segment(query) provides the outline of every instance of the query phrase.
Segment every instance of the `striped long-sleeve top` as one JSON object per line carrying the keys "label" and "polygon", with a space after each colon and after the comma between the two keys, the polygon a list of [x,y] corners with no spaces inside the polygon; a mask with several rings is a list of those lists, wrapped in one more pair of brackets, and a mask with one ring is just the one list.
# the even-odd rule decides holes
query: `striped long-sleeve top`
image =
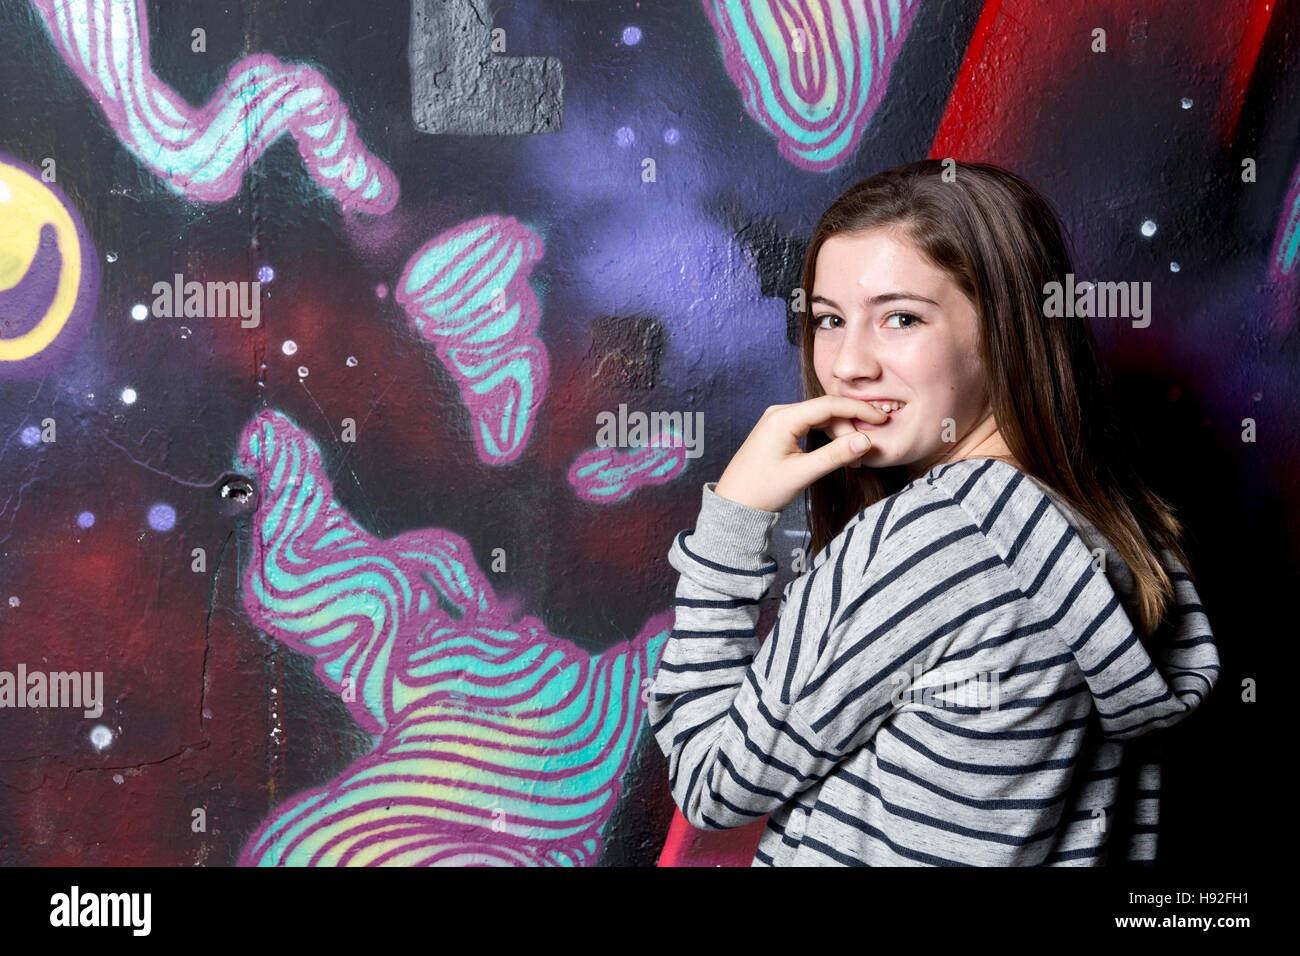
{"label": "striped long-sleeve top", "polygon": [[973,458],[936,466],[897,492],[862,510],[783,592],[775,624],[764,640],[756,632],[759,605],[779,570],[768,552],[770,532],[780,515],[729,501],[706,482],[696,526],[677,533],[667,557],[678,573],[674,627],[649,692],[651,731],[668,759],[671,793],[688,822],[703,829],[739,828],[770,814],[752,865],[1090,865],[1154,859],[1159,801],[1159,731],[1184,719],[1212,690],[1220,670],[1217,649],[1191,577],[1169,550],[1162,555],[1177,597],[1155,637],[1143,644],[1132,625],[1133,578],[1115,547],[1047,485],[996,459]]}

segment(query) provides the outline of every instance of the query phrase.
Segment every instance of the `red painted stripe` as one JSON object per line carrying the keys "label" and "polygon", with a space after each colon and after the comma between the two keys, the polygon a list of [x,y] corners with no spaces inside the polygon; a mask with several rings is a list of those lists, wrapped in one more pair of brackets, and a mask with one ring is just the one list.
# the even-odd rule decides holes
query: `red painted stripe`
{"label": "red painted stripe", "polygon": [[1242,38],[1238,45],[1233,64],[1228,75],[1220,105],[1224,121],[1222,142],[1225,147],[1230,146],[1235,135],[1250,79],[1253,73],[1275,8],[1279,0],[1255,0],[1248,17]]}
{"label": "red painted stripe", "polygon": [[[965,152],[974,136],[973,132],[975,112],[984,104],[987,89],[983,73],[992,68],[985,60],[985,52],[1001,12],[1002,0],[986,0],[973,33],[943,116],[929,152],[929,158],[953,157],[966,160]],[[999,62],[998,69],[1005,69],[1005,64]]]}

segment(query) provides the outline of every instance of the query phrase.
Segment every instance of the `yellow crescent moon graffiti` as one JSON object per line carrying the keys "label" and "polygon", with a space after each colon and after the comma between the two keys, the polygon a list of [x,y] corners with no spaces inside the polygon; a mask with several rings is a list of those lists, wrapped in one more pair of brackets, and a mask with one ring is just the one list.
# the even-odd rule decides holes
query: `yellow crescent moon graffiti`
{"label": "yellow crescent moon graffiti", "polygon": [[[87,268],[98,264],[84,262],[81,231],[63,201],[42,181],[10,161],[0,159],[0,293],[12,290],[32,273],[39,250],[43,225],[50,225],[54,230],[59,260],[59,272],[52,300],[35,325],[23,334],[8,338],[0,337],[0,363],[20,362],[40,353],[61,333],[78,306],[78,301],[86,292],[83,282]],[[5,319],[34,320],[36,316],[0,316]]]}

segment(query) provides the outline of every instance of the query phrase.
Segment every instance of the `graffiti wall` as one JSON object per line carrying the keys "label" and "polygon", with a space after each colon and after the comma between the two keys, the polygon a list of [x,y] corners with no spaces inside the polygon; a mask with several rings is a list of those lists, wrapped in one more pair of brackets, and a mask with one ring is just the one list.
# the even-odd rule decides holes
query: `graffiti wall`
{"label": "graffiti wall", "polygon": [[[646,692],[674,619],[668,549],[766,405],[799,400],[791,300],[811,226],[839,191],[876,170],[926,156],[998,162],[1030,178],[1062,209],[1083,274],[1152,283],[1150,322],[1093,323],[1148,453],[1152,484],[1178,505],[1222,656],[1224,689],[1200,713],[1195,747],[1173,745],[1161,827],[1166,860],[1225,858],[1246,838],[1258,719],[1237,690],[1253,683],[1300,527],[1290,486],[1300,464],[1294,433],[1300,234],[1300,83],[1297,4],[858,0],[813,4],[708,0],[370,0],[192,0],[3,0],[0,16],[0,864],[317,865],[748,865],[764,824],[709,834],[687,826],[671,801],[664,757],[647,728]],[[782,577],[763,606],[764,634],[804,533],[793,508],[777,528]]]}

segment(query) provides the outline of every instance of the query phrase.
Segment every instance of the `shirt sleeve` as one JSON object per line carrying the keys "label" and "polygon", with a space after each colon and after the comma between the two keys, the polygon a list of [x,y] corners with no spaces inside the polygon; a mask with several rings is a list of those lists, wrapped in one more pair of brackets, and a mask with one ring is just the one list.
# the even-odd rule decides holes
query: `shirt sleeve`
{"label": "shirt sleeve", "polygon": [[[782,805],[829,774],[843,758],[868,742],[893,709],[899,674],[933,659],[949,583],[924,577],[917,567],[977,529],[936,535],[939,519],[900,521],[895,495],[864,511],[783,594],[776,622],[764,641],[756,633],[759,602],[773,582],[778,568],[768,552],[769,535],[780,514],[744,506],[717,495],[712,481],[704,485],[702,506],[695,528],[679,532],[669,552],[669,562],[681,574],[676,591],[674,626],[650,690],[648,709],[652,731],[668,760],[672,796],[689,823],[705,830],[745,826]],[[889,519],[892,534],[880,534]]]}

